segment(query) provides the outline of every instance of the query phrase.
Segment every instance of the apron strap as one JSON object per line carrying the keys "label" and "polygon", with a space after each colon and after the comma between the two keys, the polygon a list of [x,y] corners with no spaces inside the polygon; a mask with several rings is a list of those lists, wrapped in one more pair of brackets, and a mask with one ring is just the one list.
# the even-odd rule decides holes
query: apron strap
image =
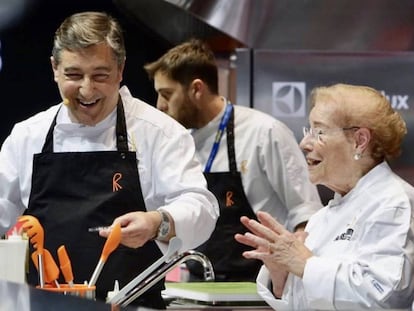
{"label": "apron strap", "polygon": [[45,142],[42,149],[42,153],[52,153],[53,151],[53,133],[56,122],[57,116],[61,108],[59,108],[57,113],[56,114],[48,131],[47,135],[45,139]]}
{"label": "apron strap", "polygon": [[[116,132],[117,150],[123,152],[128,152],[127,133],[126,124],[124,110],[122,100],[120,95],[117,105],[117,115]],[[42,153],[53,153],[53,135],[54,129],[56,125],[57,116],[60,110],[60,107],[55,116],[49,129],[42,149]]]}
{"label": "apron strap", "polygon": [[234,109],[233,109],[226,129],[227,137],[227,148],[228,154],[229,166],[230,172],[237,172],[237,168],[235,152],[234,135]]}
{"label": "apron strap", "polygon": [[117,115],[116,134],[117,146],[117,150],[123,152],[127,152],[128,150],[127,135],[127,130],[126,126],[125,115],[122,100],[120,95],[119,98],[117,106]]}

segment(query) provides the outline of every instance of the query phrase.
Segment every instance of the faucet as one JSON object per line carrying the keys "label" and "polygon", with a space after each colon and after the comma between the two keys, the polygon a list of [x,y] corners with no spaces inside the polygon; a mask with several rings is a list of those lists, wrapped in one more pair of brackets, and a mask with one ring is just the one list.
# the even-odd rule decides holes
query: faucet
{"label": "faucet", "polygon": [[203,266],[204,270],[204,280],[207,281],[214,281],[215,279],[215,275],[213,267],[211,261],[203,253],[193,250],[189,250],[172,258],[170,261],[166,262],[167,266],[168,264],[168,269],[167,273],[182,263],[187,261],[188,260],[195,260],[197,261]]}
{"label": "faucet", "polygon": [[[193,250],[189,250],[180,254],[171,256],[165,260],[163,260],[166,256],[161,258],[146,270],[124,287],[118,295],[112,300],[110,302],[122,307],[125,307],[145,292],[156,283],[164,277],[165,277],[167,273],[182,263],[190,259],[195,260],[201,263],[204,269],[204,279],[207,281],[215,281],[215,275],[211,261],[203,253]],[[173,249],[178,249],[182,241],[176,238],[177,240],[169,244],[174,244],[169,252],[171,253]]]}

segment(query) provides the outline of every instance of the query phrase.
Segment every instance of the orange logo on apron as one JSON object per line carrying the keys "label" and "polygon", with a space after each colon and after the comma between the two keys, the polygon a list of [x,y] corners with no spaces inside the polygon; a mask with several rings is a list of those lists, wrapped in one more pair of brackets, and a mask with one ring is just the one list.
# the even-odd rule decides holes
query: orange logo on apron
{"label": "orange logo on apron", "polygon": [[113,177],[113,192],[118,191],[123,188],[122,187],[118,182],[122,177],[122,174],[120,173],[115,173]]}
{"label": "orange logo on apron", "polygon": [[226,194],[226,207],[230,207],[230,206],[234,205],[234,201],[232,200],[233,192],[231,191],[227,191]]}

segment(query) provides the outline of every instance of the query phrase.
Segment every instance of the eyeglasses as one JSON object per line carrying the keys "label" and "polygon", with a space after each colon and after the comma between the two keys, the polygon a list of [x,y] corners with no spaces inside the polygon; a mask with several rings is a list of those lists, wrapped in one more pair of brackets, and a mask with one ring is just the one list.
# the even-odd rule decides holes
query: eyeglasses
{"label": "eyeglasses", "polygon": [[336,128],[323,129],[319,128],[311,128],[303,127],[303,133],[304,137],[307,137],[309,135],[314,139],[315,139],[320,143],[322,143],[322,136],[326,134],[330,131],[336,131],[340,130],[344,131],[349,130],[356,130],[360,128],[361,127],[354,126],[350,126],[352,127]]}

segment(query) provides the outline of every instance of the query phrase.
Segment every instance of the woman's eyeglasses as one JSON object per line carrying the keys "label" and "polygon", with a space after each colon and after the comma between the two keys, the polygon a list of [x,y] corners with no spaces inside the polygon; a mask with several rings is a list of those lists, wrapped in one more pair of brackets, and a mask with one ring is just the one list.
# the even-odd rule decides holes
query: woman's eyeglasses
{"label": "woman's eyeglasses", "polygon": [[336,131],[340,130],[344,131],[349,130],[356,130],[360,128],[361,127],[353,126],[352,127],[336,128],[323,129],[319,128],[313,128],[303,127],[303,133],[304,137],[307,137],[309,135],[313,138],[311,139],[315,139],[320,143],[322,143],[322,136],[326,134],[331,131]]}

